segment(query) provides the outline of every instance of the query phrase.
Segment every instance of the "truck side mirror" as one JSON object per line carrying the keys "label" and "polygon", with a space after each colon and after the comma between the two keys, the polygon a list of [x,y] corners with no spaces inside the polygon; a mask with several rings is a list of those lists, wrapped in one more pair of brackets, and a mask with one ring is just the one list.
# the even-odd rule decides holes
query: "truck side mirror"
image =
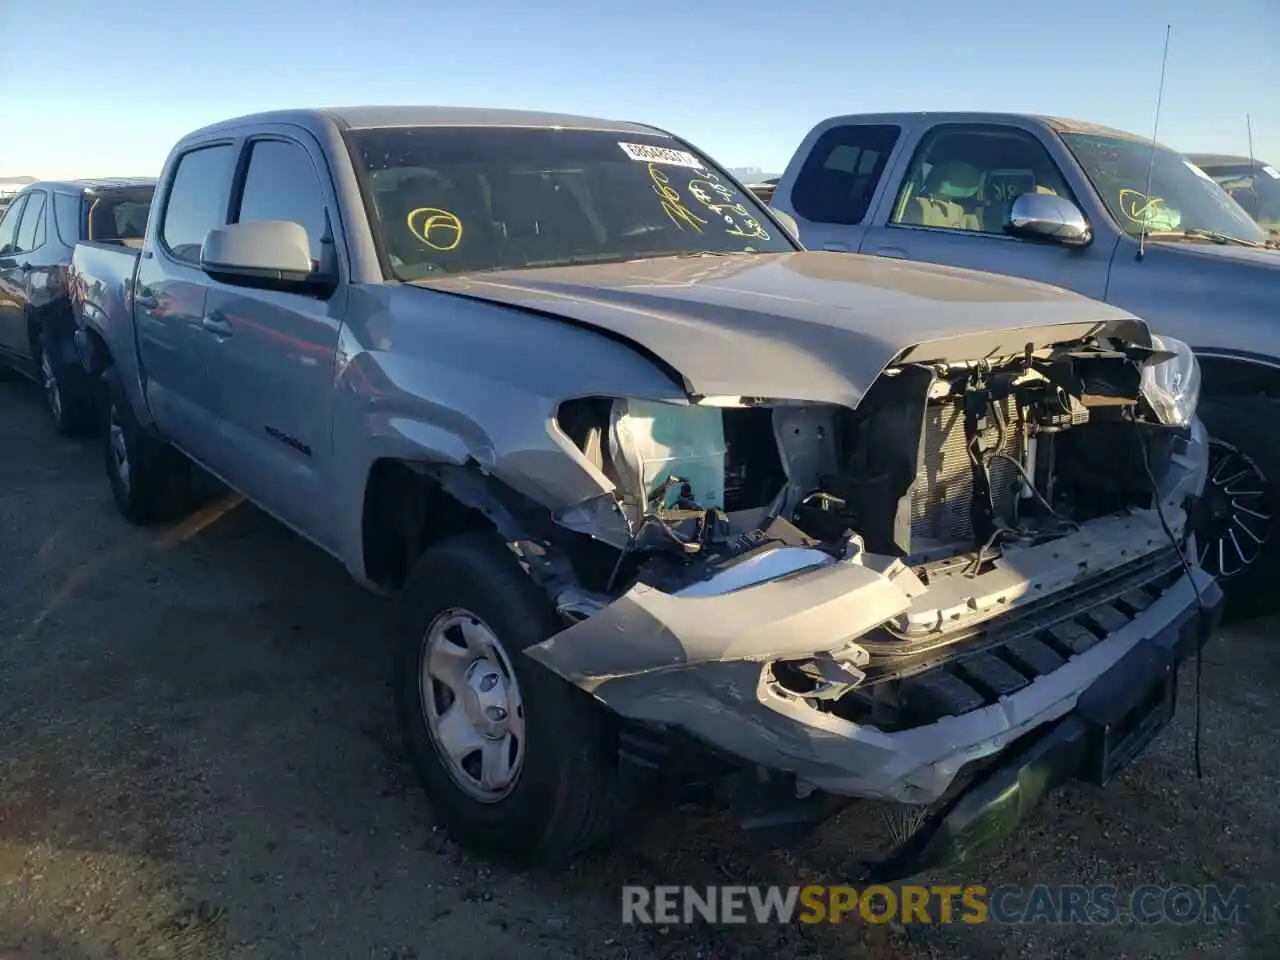
{"label": "truck side mirror", "polygon": [[232,224],[209,231],[202,244],[200,260],[202,270],[214,280],[231,285],[316,294],[333,287],[332,279],[319,273],[311,258],[306,231],[299,223],[288,221],[256,221]]}
{"label": "truck side mirror", "polygon": [[1015,199],[1003,227],[1006,233],[1016,237],[1053,242],[1066,246],[1079,247],[1088,245],[1092,239],[1091,229],[1084,215],[1071,201],[1054,194],[1023,193]]}

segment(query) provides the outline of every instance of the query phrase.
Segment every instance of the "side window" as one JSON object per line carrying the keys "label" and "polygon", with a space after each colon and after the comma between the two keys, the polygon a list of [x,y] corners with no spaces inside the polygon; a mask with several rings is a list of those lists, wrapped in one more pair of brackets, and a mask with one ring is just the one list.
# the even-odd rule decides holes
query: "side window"
{"label": "side window", "polygon": [[9,206],[0,222],[0,256],[11,255],[16,252],[16,236],[19,224],[26,201],[26,197],[19,197]]}
{"label": "side window", "polygon": [[23,253],[32,251],[43,244],[45,238],[44,223],[45,202],[46,194],[42,191],[34,191],[29,196],[16,239],[16,252]]}
{"label": "side window", "polygon": [[199,148],[185,154],[179,159],[167,200],[161,234],[164,244],[174,256],[191,261],[198,261],[203,241],[209,230],[225,225],[225,215],[234,167],[235,153],[231,144]]}
{"label": "side window", "polygon": [[896,202],[891,220],[894,224],[1000,235],[1014,200],[1022,193],[1035,192],[1071,197],[1059,170],[1041,143],[1033,135],[1013,127],[944,125],[931,132],[919,146]]}
{"label": "side window", "polygon": [[819,136],[797,177],[792,190],[792,206],[801,217],[814,222],[852,225],[862,223],[901,129],[893,125],[850,125],[831,128]]}
{"label": "side window", "polygon": [[322,240],[326,231],[324,196],[312,162],[306,150],[297,143],[274,140],[259,140],[252,143],[236,222],[279,220],[296,222],[305,228],[308,238],[313,268],[319,268],[322,255]]}
{"label": "side window", "polygon": [[62,242],[69,245],[74,245],[82,236],[83,205],[81,196],[70,194],[58,193],[54,195],[53,210],[58,235]]}

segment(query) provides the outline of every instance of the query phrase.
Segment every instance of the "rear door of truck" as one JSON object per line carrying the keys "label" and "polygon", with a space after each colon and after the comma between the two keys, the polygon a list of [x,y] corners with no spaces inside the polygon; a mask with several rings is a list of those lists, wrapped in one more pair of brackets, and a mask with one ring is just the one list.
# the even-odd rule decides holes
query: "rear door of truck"
{"label": "rear door of truck", "polygon": [[218,435],[206,355],[212,342],[203,325],[207,291],[211,282],[200,266],[200,250],[208,230],[225,225],[227,204],[237,154],[235,142],[227,137],[188,145],[168,163],[149,215],[148,238],[139,260],[136,280],[131,291],[139,355],[145,378],[147,405],[166,438],[197,459],[215,467],[224,442]]}
{"label": "rear door of truck", "polygon": [[832,122],[815,128],[797,150],[797,155],[777,184],[771,202],[794,217],[800,228],[801,241],[811,250],[857,252],[877,210],[890,207],[889,188],[897,168],[904,164],[902,143],[910,134],[909,122],[896,117],[867,117],[851,122]]}

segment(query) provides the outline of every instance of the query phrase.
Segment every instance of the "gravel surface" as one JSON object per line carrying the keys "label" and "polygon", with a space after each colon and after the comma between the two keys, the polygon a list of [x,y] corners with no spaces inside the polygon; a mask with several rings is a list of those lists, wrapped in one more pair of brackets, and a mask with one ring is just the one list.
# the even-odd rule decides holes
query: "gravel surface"
{"label": "gravel surface", "polygon": [[337,564],[246,504],[224,497],[173,528],[141,532],[114,513],[95,443],[59,440],[46,425],[36,391],[22,383],[0,382],[0,960],[163,957],[456,958],[592,957],[806,958],[1233,957],[1280,955],[1280,806],[1276,805],[1280,675],[1272,623],[1228,631],[1207,649],[1203,686],[1204,780],[1196,781],[1192,761],[1193,686],[1184,671],[1177,721],[1108,789],[1069,786],[1038,809],[1013,850],[974,872],[930,878],[939,882],[1047,884],[1248,884],[1250,923],[1135,926],[908,926],[850,923],[835,927],[623,927],[618,919],[620,884],[840,882],[857,825],[854,807],[794,851],[753,853],[725,818],[659,806],[613,849],[561,875],[507,873],[464,855],[433,827],[430,809],[402,755],[390,704],[388,602],[360,591]]}

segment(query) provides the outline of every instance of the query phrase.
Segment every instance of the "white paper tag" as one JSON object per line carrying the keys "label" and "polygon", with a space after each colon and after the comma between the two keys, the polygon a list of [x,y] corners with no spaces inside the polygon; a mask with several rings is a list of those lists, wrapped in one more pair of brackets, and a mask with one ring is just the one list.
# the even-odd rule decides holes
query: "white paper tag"
{"label": "white paper tag", "polygon": [[1262,171],[1272,178],[1275,179],[1280,179],[1280,171],[1278,171],[1273,167],[1268,165],[1261,167]]}
{"label": "white paper tag", "polygon": [[642,162],[681,166],[699,170],[702,166],[701,161],[690,153],[671,148],[650,145],[619,142],[619,146],[630,159]]}

